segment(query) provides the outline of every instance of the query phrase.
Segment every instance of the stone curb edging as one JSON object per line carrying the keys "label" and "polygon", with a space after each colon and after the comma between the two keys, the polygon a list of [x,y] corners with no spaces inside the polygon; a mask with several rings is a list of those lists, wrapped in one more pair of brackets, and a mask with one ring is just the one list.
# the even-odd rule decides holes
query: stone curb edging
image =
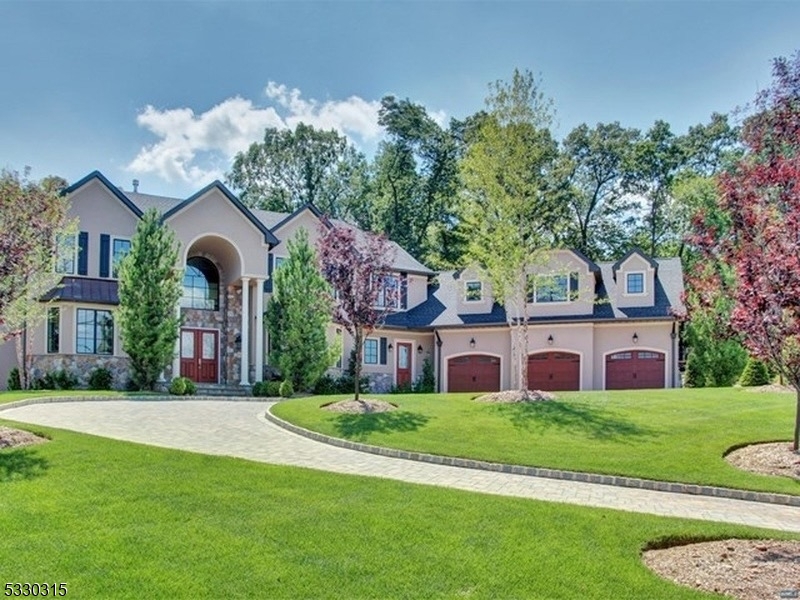
{"label": "stone curb edging", "polygon": [[759,492],[729,488],[643,479],[632,477],[599,474],[501,463],[429,454],[376,446],[332,437],[297,426],[274,415],[268,407],[265,416],[266,420],[279,427],[316,441],[339,447],[388,457],[442,465],[536,477],[598,484],[690,495],[695,495],[800,507],[800,497],[786,494]]}
{"label": "stone curb edging", "polygon": [[126,401],[214,401],[243,402],[276,402],[277,398],[243,396],[207,396],[189,395],[179,396],[166,394],[162,395],[154,394],[153,395],[131,396],[56,396],[34,397],[6,403],[0,405],[0,411],[36,404],[83,402]]}

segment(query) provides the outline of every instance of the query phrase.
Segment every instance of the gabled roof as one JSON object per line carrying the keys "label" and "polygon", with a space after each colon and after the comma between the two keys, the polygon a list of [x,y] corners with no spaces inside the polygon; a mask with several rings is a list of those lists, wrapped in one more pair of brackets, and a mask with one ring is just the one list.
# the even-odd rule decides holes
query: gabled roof
{"label": "gabled roof", "polygon": [[271,246],[279,243],[279,241],[265,225],[220,181],[216,180],[185,200],[181,202],[163,214],[162,220],[166,220],[184,209],[209,192],[215,189],[223,194],[264,236],[265,242]]}
{"label": "gabled roof", "polygon": [[600,268],[596,263],[586,256],[583,252],[576,248],[572,248],[568,250],[584,262],[585,262],[590,272],[598,273],[600,272]]}
{"label": "gabled roof", "polygon": [[273,231],[279,229],[299,215],[307,210],[311,212],[316,217],[324,224],[329,227],[330,223],[328,219],[314,204],[309,202],[301,206],[294,211],[286,216],[272,227]]}
{"label": "gabled roof", "polygon": [[115,186],[99,171],[96,170],[64,189],[60,194],[67,195],[72,193],[95,179],[101,183],[122,203],[138,218],[142,217],[143,213],[119,188]]}
{"label": "gabled roof", "polygon": [[624,262],[628,260],[634,254],[638,255],[645,260],[649,264],[651,268],[656,269],[658,268],[658,262],[657,262],[638,247],[635,247],[630,250],[621,258],[613,264],[612,268],[613,276],[616,277],[616,273]]}

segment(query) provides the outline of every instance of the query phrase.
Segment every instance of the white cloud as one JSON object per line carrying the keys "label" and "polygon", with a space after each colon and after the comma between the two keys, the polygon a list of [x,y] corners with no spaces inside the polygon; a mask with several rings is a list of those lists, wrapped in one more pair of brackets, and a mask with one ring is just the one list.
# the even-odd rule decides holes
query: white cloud
{"label": "white cloud", "polygon": [[195,185],[202,185],[223,176],[236,153],[245,150],[251,143],[262,140],[265,127],[293,127],[302,122],[324,129],[335,129],[355,142],[376,140],[383,131],[378,124],[379,101],[368,101],[356,96],[341,100],[318,101],[313,99],[305,100],[298,89],[269,82],[265,90],[266,98],[276,106],[257,107],[249,100],[239,97],[228,98],[205,112],[197,114],[189,107],[160,110],[148,105],[137,117],[137,124],[153,133],[160,140],[142,148],[126,169],[136,174],[154,174],[170,182],[183,182]]}

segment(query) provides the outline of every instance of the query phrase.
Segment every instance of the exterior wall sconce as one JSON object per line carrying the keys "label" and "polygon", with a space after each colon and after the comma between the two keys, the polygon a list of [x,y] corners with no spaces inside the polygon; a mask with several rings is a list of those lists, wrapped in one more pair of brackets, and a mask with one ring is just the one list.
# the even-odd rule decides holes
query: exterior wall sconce
{"label": "exterior wall sconce", "polygon": [[554,341],[553,335],[551,334],[550,334],[547,339],[548,346],[549,345],[553,345]]}
{"label": "exterior wall sconce", "polygon": [[388,352],[393,350],[393,344],[389,343],[387,347]]}
{"label": "exterior wall sconce", "polygon": [[475,348],[476,344],[474,337],[470,339],[469,344],[470,348]]}
{"label": "exterior wall sconce", "polygon": [[235,351],[241,351],[242,345],[242,339],[240,334],[237,334],[234,340],[234,343]]}
{"label": "exterior wall sconce", "polygon": [[423,347],[420,345],[418,345],[417,349],[417,353],[420,354],[424,353],[423,352]]}
{"label": "exterior wall sconce", "polygon": [[633,344],[638,344],[639,338],[638,334],[636,333],[634,333],[632,337]]}

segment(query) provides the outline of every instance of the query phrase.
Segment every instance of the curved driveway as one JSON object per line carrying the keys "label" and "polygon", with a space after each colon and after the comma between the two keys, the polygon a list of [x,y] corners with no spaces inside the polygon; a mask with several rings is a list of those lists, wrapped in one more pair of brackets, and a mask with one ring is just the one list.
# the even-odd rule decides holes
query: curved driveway
{"label": "curved driveway", "polygon": [[207,454],[230,456],[269,463],[304,467],[340,473],[380,477],[478,492],[608,508],[666,516],[718,521],[800,532],[800,508],[730,499],[688,495],[534,477],[432,464],[387,457],[341,448],[314,441],[287,431],[265,420],[264,414],[271,404],[266,402],[195,400],[166,401],[128,400],[52,402],[0,409],[0,418],[26,423],[49,426],[116,439]]}

